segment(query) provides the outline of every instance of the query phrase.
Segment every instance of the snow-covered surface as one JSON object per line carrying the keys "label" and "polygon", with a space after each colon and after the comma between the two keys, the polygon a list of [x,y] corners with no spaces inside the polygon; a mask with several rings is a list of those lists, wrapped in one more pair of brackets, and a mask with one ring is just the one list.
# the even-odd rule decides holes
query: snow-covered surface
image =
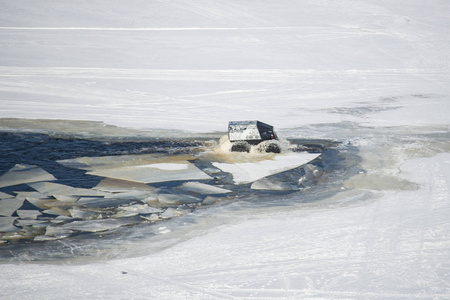
{"label": "snow-covered surface", "polygon": [[[450,255],[450,158],[449,154],[450,78],[450,2],[445,0],[365,1],[233,1],[173,0],[151,1],[30,1],[0,1],[0,118],[83,120],[105,122],[78,128],[63,128],[64,123],[0,119],[0,126],[21,130],[71,131],[88,135],[97,130],[121,131],[107,126],[112,125],[162,132],[168,137],[175,130],[194,132],[225,131],[228,120],[260,120],[273,125],[288,137],[337,139],[358,146],[362,158],[360,174],[343,182],[340,193],[296,205],[243,210],[217,210],[217,215],[203,220],[195,227],[200,233],[187,232],[182,238],[166,224],[159,231],[167,245],[156,251],[140,251],[138,257],[124,244],[121,259],[98,258],[98,262],[51,264],[28,264],[25,259],[1,265],[0,299],[81,299],[128,298],[182,299],[249,298],[342,299],[450,299]],[[12,230],[13,217],[5,217],[0,227]],[[99,228],[116,224],[104,223]]]}
{"label": "snow-covered surface", "polygon": [[153,129],[157,128],[196,131],[224,131],[229,120],[260,120],[275,125],[275,129],[353,120],[369,126],[433,124],[446,124],[449,107],[448,17],[449,5],[446,0],[434,0],[429,3],[413,0],[401,4],[387,1],[291,1],[188,1],[184,0],[162,1],[116,1],[113,5],[106,1],[87,2],[64,0],[55,5],[52,1],[4,2],[0,14],[0,87],[1,103],[0,118],[28,118],[93,120],[126,127]]}

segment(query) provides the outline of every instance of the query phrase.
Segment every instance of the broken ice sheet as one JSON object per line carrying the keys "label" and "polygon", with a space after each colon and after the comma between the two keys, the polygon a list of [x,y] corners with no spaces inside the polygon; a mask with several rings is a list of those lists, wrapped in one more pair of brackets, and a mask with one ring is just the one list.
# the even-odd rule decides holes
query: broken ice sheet
{"label": "broken ice sheet", "polygon": [[139,215],[143,214],[144,215],[154,214],[158,213],[162,213],[164,211],[161,209],[152,207],[146,204],[135,204],[128,206],[120,207],[118,211],[113,217],[123,217]]}
{"label": "broken ice sheet", "polygon": [[44,205],[46,209],[57,209],[55,208],[67,210],[73,207],[74,205],[74,204],[70,202],[57,201],[53,201],[45,204]]}
{"label": "broken ice sheet", "polygon": [[118,211],[118,212],[110,217],[115,218],[124,218],[131,217],[139,215],[140,214],[136,212],[124,211]]}
{"label": "broken ice sheet", "polygon": [[2,233],[9,232],[13,232],[20,231],[20,228],[14,226],[13,224],[17,217],[0,217],[0,232],[4,232]]}
{"label": "broken ice sheet", "polygon": [[83,157],[56,161],[59,163],[67,167],[77,168],[90,171],[95,170],[109,168],[118,168],[135,166],[140,165],[145,165],[155,163],[169,163],[192,160],[197,159],[191,155],[183,155],[165,156],[161,154],[143,154],[141,155],[122,155],[112,156],[90,157]]}
{"label": "broken ice sheet", "polygon": [[47,226],[46,229],[45,235],[50,236],[66,237],[74,233],[73,232],[71,229],[64,228],[61,226]]}
{"label": "broken ice sheet", "polygon": [[70,213],[66,210],[62,208],[54,207],[52,207],[52,208],[44,210],[43,213],[52,215],[63,216],[70,216]]}
{"label": "broken ice sheet", "polygon": [[3,199],[14,198],[14,196],[0,191],[0,200]]}
{"label": "broken ice sheet", "polygon": [[135,224],[140,222],[140,217],[139,219],[129,218],[123,219],[104,219],[96,220],[80,221],[76,221],[62,225],[62,228],[72,230],[87,232],[98,232],[105,231],[118,228],[122,226]]}
{"label": "broken ice sheet", "polygon": [[209,196],[208,196],[203,200],[202,205],[210,205],[216,203],[216,202],[221,200],[224,198]]}
{"label": "broken ice sheet", "polygon": [[159,213],[163,212],[163,210],[156,208],[148,206],[150,205],[144,204],[136,204],[132,205],[123,207],[120,207],[118,212],[113,216],[117,218],[124,217],[134,216],[140,214],[146,214],[146,215],[150,214]]}
{"label": "broken ice sheet", "polygon": [[202,195],[223,194],[232,192],[230,190],[198,182],[187,182],[176,189],[178,189],[182,191],[196,193]]}
{"label": "broken ice sheet", "polygon": [[303,153],[288,153],[274,156],[274,158],[256,162],[234,163],[235,164],[214,162],[213,165],[225,172],[232,173],[234,184],[243,184],[250,183],[262,178],[296,168],[316,158],[321,154]]}
{"label": "broken ice sheet", "polygon": [[76,196],[64,195],[60,195],[54,194],[53,197],[57,200],[61,202],[68,203],[73,203],[77,201],[80,198]]}
{"label": "broken ice sheet", "polygon": [[73,221],[73,218],[68,216],[59,216],[49,221],[53,224],[60,224],[69,222]]}
{"label": "broken ice sheet", "polygon": [[25,199],[29,201],[31,200],[29,199],[34,199],[45,200],[43,199],[50,200],[55,200],[41,193],[34,191],[36,192],[30,192],[18,191],[13,192],[16,193],[17,196],[16,197],[21,199]]}
{"label": "broken ice sheet", "polygon": [[4,216],[8,217],[10,216],[23,205],[24,199],[16,198],[11,198],[7,199],[4,199],[0,200],[0,216]]}
{"label": "broken ice sheet", "polygon": [[140,191],[148,191],[154,189],[154,188],[142,183],[135,182],[122,180],[111,178],[106,178],[97,183],[99,184],[92,189],[100,190],[106,192],[119,192]]}
{"label": "broken ice sheet", "polygon": [[22,219],[26,219],[33,220],[37,219],[38,216],[43,215],[37,210],[17,210],[16,212],[18,216]]}
{"label": "broken ice sheet", "polygon": [[206,180],[212,178],[187,160],[174,163],[155,163],[151,164],[117,168],[101,169],[96,169],[86,174],[99,176],[143,183],[152,183],[182,180]]}
{"label": "broken ice sheet", "polygon": [[69,186],[61,184],[49,182],[38,182],[36,183],[30,183],[29,186],[41,193],[48,196],[54,196],[52,195],[63,196],[61,195],[70,196],[104,196],[108,194],[108,193],[96,190],[80,188],[76,188]]}
{"label": "broken ice sheet", "polygon": [[57,179],[52,175],[41,168],[35,165],[16,164],[15,166],[0,177],[0,188],[5,187],[28,183],[44,181],[52,181]]}
{"label": "broken ice sheet", "polygon": [[46,228],[45,235],[39,235],[34,238],[34,241],[47,241],[61,239],[68,237],[74,233],[75,232],[69,229],[65,228],[61,226],[47,226]]}
{"label": "broken ice sheet", "polygon": [[132,212],[136,212],[140,214],[141,214],[159,213],[163,211],[162,210],[157,208],[152,207],[146,204],[137,204],[128,206],[124,207],[121,207],[122,210]]}
{"label": "broken ice sheet", "polygon": [[174,208],[168,207],[163,213],[158,216],[159,219],[169,219],[171,218],[180,216],[188,213],[192,211],[190,209],[186,209]]}
{"label": "broken ice sheet", "polygon": [[150,191],[129,191],[125,192],[121,192],[108,195],[104,198],[125,199],[144,200],[145,199],[151,195],[152,195]]}
{"label": "broken ice sheet", "polygon": [[76,219],[82,219],[86,220],[90,219],[94,219],[98,217],[98,213],[90,211],[86,211],[73,208],[75,209],[70,209],[68,210],[71,216]]}
{"label": "broken ice sheet", "polygon": [[137,201],[136,199],[132,198],[111,198],[91,197],[81,197],[76,203],[77,206],[96,208],[102,208],[117,207],[121,205],[128,204]]}
{"label": "broken ice sheet", "polygon": [[285,182],[280,182],[268,179],[269,178],[263,178],[252,183],[251,188],[251,189],[258,190],[264,190],[283,191],[287,191],[298,190],[298,187],[297,187]]}
{"label": "broken ice sheet", "polygon": [[40,209],[46,209],[49,207],[48,205],[53,202],[56,202],[56,200],[48,198],[49,199],[39,199],[27,198],[27,201],[34,205],[36,207]]}
{"label": "broken ice sheet", "polygon": [[164,205],[169,205],[167,206],[176,205],[187,204],[196,203],[200,203],[203,199],[187,195],[177,194],[159,194],[157,197],[158,201]]}
{"label": "broken ice sheet", "polygon": [[25,219],[18,219],[18,225],[23,227],[26,226],[33,226],[39,224],[46,223],[46,221],[45,220],[41,220]]}

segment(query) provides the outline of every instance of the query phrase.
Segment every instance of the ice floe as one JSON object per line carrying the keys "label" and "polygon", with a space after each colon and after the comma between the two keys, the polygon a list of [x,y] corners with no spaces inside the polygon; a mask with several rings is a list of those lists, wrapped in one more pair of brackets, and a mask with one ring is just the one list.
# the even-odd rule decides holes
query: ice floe
{"label": "ice floe", "polygon": [[27,183],[45,181],[52,181],[57,179],[54,176],[39,167],[34,165],[16,164],[14,167],[0,177],[0,188],[4,187],[17,185]]}
{"label": "ice floe", "polygon": [[203,200],[202,199],[188,195],[182,194],[159,194],[157,197],[158,201],[164,205],[169,206],[186,204],[199,203]]}
{"label": "ice floe", "polygon": [[17,225],[21,227],[31,226],[35,226],[39,224],[46,223],[48,224],[46,220],[28,219],[23,219],[19,218],[18,220],[17,218]]}
{"label": "ice floe", "polygon": [[64,216],[70,216],[70,213],[65,209],[56,207],[52,207],[52,208],[44,210],[43,209],[43,213],[51,215]]}
{"label": "ice floe", "polygon": [[133,219],[120,219],[124,221],[122,221],[115,219],[102,219],[98,220],[76,221],[62,225],[62,229],[74,230],[86,232],[98,232],[105,231],[118,228],[125,225],[129,225],[137,223],[137,221]]}
{"label": "ice floe", "polygon": [[267,178],[262,178],[252,183],[251,188],[251,189],[256,190],[264,190],[283,191],[287,191],[298,190],[298,186],[294,186],[286,182],[282,182],[271,180]]}
{"label": "ice floe", "polygon": [[234,184],[243,184],[250,183],[262,178],[289,170],[296,168],[317,158],[321,154],[305,153],[287,153],[274,156],[270,159],[254,162],[233,163],[235,164],[228,163],[214,162],[213,165],[225,172],[232,173]]}
{"label": "ice floe", "polygon": [[145,215],[155,214],[159,214],[165,211],[163,210],[165,209],[161,209],[149,206],[148,204],[132,204],[134,205],[120,207],[117,213],[111,217],[126,217],[140,215],[147,216]]}
{"label": "ice floe", "polygon": [[76,203],[77,206],[89,207],[96,208],[100,208],[117,207],[137,201],[137,199],[131,198],[114,198],[92,197],[81,197]]}
{"label": "ice floe", "polygon": [[19,209],[23,204],[24,200],[23,199],[13,198],[7,198],[9,199],[4,199],[0,200],[0,216],[4,216],[8,217],[13,215],[15,211]]}
{"label": "ice floe", "polygon": [[16,212],[18,216],[22,219],[27,219],[34,220],[38,218],[38,216],[39,216],[43,215],[37,210],[17,210]]}
{"label": "ice floe", "polygon": [[93,187],[93,189],[100,190],[106,192],[127,192],[135,190],[139,191],[144,190],[144,191],[153,190],[154,188],[148,185],[141,183],[130,181],[121,180],[112,178],[105,178],[99,182],[97,186]]}
{"label": "ice floe", "polygon": [[28,185],[43,194],[49,196],[59,195],[72,196],[104,196],[108,193],[100,191],[91,189],[77,188],[57,183],[45,182],[41,182],[37,183],[32,183]]}
{"label": "ice floe", "polygon": [[143,183],[153,183],[183,180],[202,180],[213,179],[208,175],[193,164],[187,161],[180,162],[167,164],[168,163],[160,163],[143,165],[126,167],[114,168],[94,169],[93,171],[87,172],[87,174],[99,176]]}
{"label": "ice floe", "polygon": [[46,241],[60,239],[65,238],[73,234],[74,232],[73,230],[61,227],[53,226],[48,226],[45,231],[45,235],[40,235],[35,237],[33,241]]}
{"label": "ice floe", "polygon": [[7,232],[15,232],[20,230],[20,228],[14,226],[13,224],[17,217],[0,217],[0,232],[6,233]]}
{"label": "ice floe", "polygon": [[0,199],[3,199],[14,198],[14,196],[3,192],[0,192]]}
{"label": "ice floe", "polygon": [[89,171],[101,169],[115,168],[128,167],[158,163],[173,163],[197,159],[191,155],[178,155],[168,156],[160,154],[140,154],[138,155],[121,155],[111,156],[89,157],[84,157],[62,160],[58,160],[57,162],[67,167],[77,168]]}
{"label": "ice floe", "polygon": [[56,200],[51,198],[41,199],[27,198],[28,203],[29,202],[39,209],[45,209],[49,207],[48,205],[53,202],[56,202]]}
{"label": "ice floe", "polygon": [[163,210],[156,208],[150,206],[146,204],[137,204],[133,205],[120,208],[124,211],[132,212],[136,212],[140,214],[160,213],[163,211]]}
{"label": "ice floe", "polygon": [[190,212],[192,210],[186,209],[176,208],[168,207],[163,213],[158,216],[160,220],[161,219],[167,219],[183,215]]}
{"label": "ice floe", "polygon": [[144,154],[142,155],[129,155],[96,157],[86,157],[57,161],[64,166],[88,170],[87,174],[105,177],[109,179],[120,180],[124,182],[104,181],[95,188],[104,190],[119,189],[128,189],[132,187],[135,189],[148,189],[141,185],[132,184],[126,182],[150,183],[183,180],[204,180],[212,178],[189,161],[197,158],[191,155],[180,155],[166,156],[158,154]]}
{"label": "ice floe", "polygon": [[98,213],[91,211],[87,211],[74,208],[68,210],[71,216],[75,219],[86,219],[84,220],[90,219],[94,219],[98,217],[99,215]]}
{"label": "ice floe", "polygon": [[187,182],[177,188],[180,190],[186,192],[191,192],[202,195],[219,194],[231,193],[232,191],[230,190],[215,186],[202,183],[198,182]]}
{"label": "ice floe", "polygon": [[138,190],[124,191],[107,195],[104,197],[107,198],[128,199],[144,200],[145,199],[151,195],[156,193],[156,189],[153,189],[153,192],[147,191]]}

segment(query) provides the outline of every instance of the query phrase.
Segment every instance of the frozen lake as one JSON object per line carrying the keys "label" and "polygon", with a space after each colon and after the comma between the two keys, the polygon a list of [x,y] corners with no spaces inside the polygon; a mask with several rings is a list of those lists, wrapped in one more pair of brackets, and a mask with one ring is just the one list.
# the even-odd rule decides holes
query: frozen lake
{"label": "frozen lake", "polygon": [[[1,299],[60,299],[62,294],[69,298],[186,299],[450,299],[450,253],[450,155],[450,71],[450,3],[445,0],[393,2],[389,1],[205,1],[201,0],[121,1],[4,1],[0,14],[0,175],[1,239]],[[254,158],[249,161],[233,161],[245,170],[252,162],[252,172],[223,174],[235,170],[226,159],[208,165],[205,154],[219,142],[229,120],[260,120],[274,126],[278,134],[300,150],[306,141],[311,153],[322,153],[324,161],[287,170],[285,164],[301,164],[303,158],[286,156],[272,157],[268,164]],[[18,230],[31,226],[26,239],[9,240]],[[153,190],[167,206],[154,207]],[[31,210],[22,203],[32,201],[45,208]],[[105,211],[111,201],[117,201],[118,192],[122,197],[113,210]],[[92,227],[93,218],[100,215],[109,217]],[[82,223],[67,224],[70,216],[79,216]],[[165,187],[168,178],[177,178],[177,184]],[[267,170],[283,171],[266,178]],[[180,212],[178,205],[186,205],[190,209]],[[40,219],[49,217],[39,230]],[[181,203],[178,195],[188,194]],[[85,208],[74,207],[79,200]],[[214,175],[222,175],[215,185]]]}

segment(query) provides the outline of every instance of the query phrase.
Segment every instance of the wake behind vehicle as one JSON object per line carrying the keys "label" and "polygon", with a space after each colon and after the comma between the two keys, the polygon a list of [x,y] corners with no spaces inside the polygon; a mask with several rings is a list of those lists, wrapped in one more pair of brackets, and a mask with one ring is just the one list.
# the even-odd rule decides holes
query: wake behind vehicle
{"label": "wake behind vehicle", "polygon": [[252,146],[257,145],[257,152],[279,153],[281,152],[281,148],[278,142],[278,138],[272,126],[268,124],[255,120],[249,121],[230,121],[228,125],[228,138],[232,145],[230,150],[233,152],[250,152]]}

